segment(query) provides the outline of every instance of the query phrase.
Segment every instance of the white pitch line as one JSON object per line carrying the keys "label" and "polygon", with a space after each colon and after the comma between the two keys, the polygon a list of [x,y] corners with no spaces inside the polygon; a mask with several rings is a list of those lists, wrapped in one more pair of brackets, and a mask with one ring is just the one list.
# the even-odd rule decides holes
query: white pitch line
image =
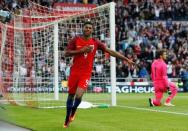
{"label": "white pitch line", "polygon": [[[188,116],[188,113],[174,112],[169,111],[157,110],[145,108],[135,107],[129,106],[125,106],[121,105],[123,106],[119,105],[118,107],[128,108],[131,109],[140,110],[147,111],[156,112],[165,113],[172,114],[181,115]],[[152,107],[151,106],[151,108],[152,108]]]}

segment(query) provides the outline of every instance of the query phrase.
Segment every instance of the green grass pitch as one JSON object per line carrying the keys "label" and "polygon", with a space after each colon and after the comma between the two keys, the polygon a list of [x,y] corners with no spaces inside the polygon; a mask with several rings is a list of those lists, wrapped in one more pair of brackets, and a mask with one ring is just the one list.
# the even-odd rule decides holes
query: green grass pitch
{"label": "green grass pitch", "polygon": [[[0,109],[0,115],[5,117],[0,119],[6,119],[6,120],[21,126],[29,128],[35,131],[188,131],[188,93],[179,93],[176,97],[173,102],[176,106],[174,107],[167,107],[163,106],[159,107],[149,107],[148,100],[149,97],[153,97],[153,94],[135,94],[131,93],[129,94],[117,94],[117,107],[102,108],[78,109],[77,115],[75,120],[71,123],[69,128],[64,129],[63,126],[65,115],[65,108],[49,109],[40,109],[30,108],[18,106],[5,105],[6,110]],[[166,98],[167,94],[163,97]]]}

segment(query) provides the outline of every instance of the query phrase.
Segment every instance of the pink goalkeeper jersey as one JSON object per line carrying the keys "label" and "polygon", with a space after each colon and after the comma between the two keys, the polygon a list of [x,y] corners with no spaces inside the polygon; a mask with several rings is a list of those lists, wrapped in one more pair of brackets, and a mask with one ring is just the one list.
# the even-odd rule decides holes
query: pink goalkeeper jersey
{"label": "pink goalkeeper jersey", "polygon": [[154,60],[151,67],[151,77],[153,81],[154,87],[165,88],[168,86],[168,82],[167,71],[167,66],[165,62],[163,61],[165,60],[159,59],[155,60]]}

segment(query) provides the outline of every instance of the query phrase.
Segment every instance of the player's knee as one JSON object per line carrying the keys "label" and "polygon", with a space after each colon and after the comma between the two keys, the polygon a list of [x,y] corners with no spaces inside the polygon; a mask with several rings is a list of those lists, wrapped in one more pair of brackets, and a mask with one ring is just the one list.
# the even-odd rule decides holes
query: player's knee
{"label": "player's knee", "polygon": [[177,88],[176,84],[172,82],[169,83],[170,88],[175,88],[173,89]]}
{"label": "player's knee", "polygon": [[175,94],[176,93],[178,92],[178,88],[176,87],[174,90]]}
{"label": "player's knee", "polygon": [[81,88],[78,88],[76,92],[76,98],[81,99],[84,94],[85,90]]}
{"label": "player's knee", "polygon": [[161,106],[161,101],[157,99],[158,100],[154,100],[153,103],[155,106]]}
{"label": "player's knee", "polygon": [[82,99],[83,94],[82,96],[82,94],[77,94],[76,97],[76,99]]}
{"label": "player's knee", "polygon": [[161,106],[161,105],[160,101],[159,103],[156,103],[153,105],[157,106]]}
{"label": "player's knee", "polygon": [[68,97],[68,99],[74,99],[75,94],[69,94]]}

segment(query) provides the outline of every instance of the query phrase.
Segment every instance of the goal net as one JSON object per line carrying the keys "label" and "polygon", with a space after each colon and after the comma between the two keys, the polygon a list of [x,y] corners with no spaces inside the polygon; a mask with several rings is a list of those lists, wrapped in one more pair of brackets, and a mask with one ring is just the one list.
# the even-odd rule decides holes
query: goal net
{"label": "goal net", "polygon": [[[115,18],[114,14],[115,6],[114,2],[94,8],[90,10],[73,14],[59,15],[48,15],[50,12],[37,13],[37,6],[33,5],[35,12],[30,11],[26,9],[22,10],[21,15],[15,15],[10,23],[6,24],[0,23],[0,45],[1,49],[0,58],[0,63],[2,83],[0,89],[0,93],[2,93],[4,97],[4,101],[7,101],[13,104],[23,105],[27,106],[43,108],[64,107],[66,103],[67,93],[68,90],[67,85],[67,80],[69,75],[70,69],[71,58],[64,57],[63,52],[69,41],[71,39],[76,35],[80,35],[82,33],[83,23],[84,20],[90,18],[94,23],[94,30],[93,37],[99,39],[112,49],[115,49]],[[115,88],[110,88],[115,86],[115,58],[111,58],[108,54],[98,51],[95,58],[92,76],[88,89],[85,94],[83,100],[96,104],[109,104],[116,105]],[[52,10],[51,13],[56,12],[56,10]]]}

